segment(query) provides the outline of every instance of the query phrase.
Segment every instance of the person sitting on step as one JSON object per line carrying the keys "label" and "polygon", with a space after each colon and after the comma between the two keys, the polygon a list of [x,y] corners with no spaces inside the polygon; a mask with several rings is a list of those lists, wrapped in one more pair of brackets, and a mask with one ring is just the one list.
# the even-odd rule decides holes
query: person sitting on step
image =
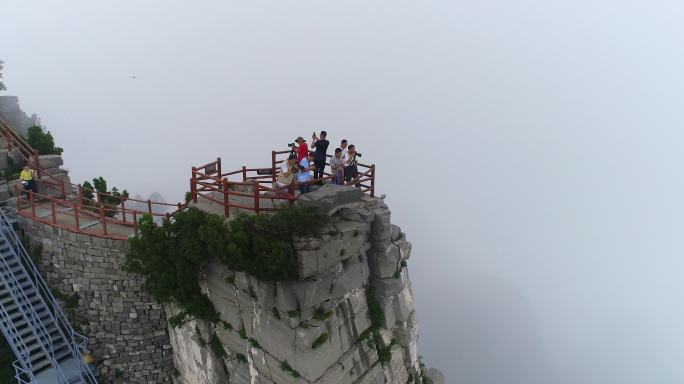
{"label": "person sitting on step", "polygon": [[26,192],[27,198],[30,198],[30,193],[33,192],[34,194],[37,193],[37,187],[36,180],[37,176],[35,170],[31,169],[27,163],[24,167],[20,174],[20,178],[22,189]]}

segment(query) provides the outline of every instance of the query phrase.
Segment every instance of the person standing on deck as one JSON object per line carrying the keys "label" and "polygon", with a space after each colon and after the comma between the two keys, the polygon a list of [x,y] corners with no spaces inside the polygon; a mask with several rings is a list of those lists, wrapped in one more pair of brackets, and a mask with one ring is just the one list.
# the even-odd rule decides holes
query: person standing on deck
{"label": "person standing on deck", "polygon": [[302,159],[299,163],[299,168],[298,179],[300,186],[300,192],[302,195],[310,192],[310,183],[312,179],[312,175],[311,172],[315,167],[312,163],[314,156],[310,152],[307,156]]}
{"label": "person standing on deck", "polygon": [[344,169],[345,167],[344,160],[342,157],[342,153],[344,151],[340,148],[335,149],[335,155],[330,159],[331,173],[335,184],[340,185],[344,185]]}
{"label": "person standing on deck", "polygon": [[36,174],[35,170],[32,169],[26,164],[20,174],[20,179],[22,188],[26,193],[28,198],[30,198],[30,192],[37,193]]}
{"label": "person standing on deck", "polygon": [[319,139],[314,131],[312,138],[312,148],[315,148],[314,163],[315,167],[314,172],[314,179],[318,180],[323,178],[326,164],[327,160],[327,150],[329,146],[329,141],[326,139],[327,135],[327,131],[321,131]]}
{"label": "person standing on deck", "polygon": [[[347,157],[345,161],[344,176],[345,181],[348,183],[357,178],[359,173],[358,170],[357,156],[361,156],[356,150],[354,145],[349,145],[348,150]],[[359,188],[361,187],[358,183],[354,185]]]}
{"label": "person standing on deck", "polygon": [[298,154],[297,161],[298,163],[308,156],[309,152],[308,144],[306,142],[304,138],[300,136],[295,142],[298,144]]}
{"label": "person standing on deck", "polygon": [[342,160],[345,162],[348,156],[348,141],[347,139],[343,139],[341,142],[340,147],[342,150]]}

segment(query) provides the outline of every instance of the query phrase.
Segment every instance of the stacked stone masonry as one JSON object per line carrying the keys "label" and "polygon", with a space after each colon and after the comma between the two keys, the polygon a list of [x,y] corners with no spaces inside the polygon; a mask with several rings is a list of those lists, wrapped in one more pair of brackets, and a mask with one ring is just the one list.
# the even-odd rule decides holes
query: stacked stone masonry
{"label": "stacked stone masonry", "polygon": [[[412,293],[406,265],[412,247],[400,229],[390,223],[390,211],[381,199],[367,197],[354,187],[325,186],[299,200],[301,204],[322,208],[332,216],[332,226],[324,229],[321,238],[309,237],[295,239],[300,277],[299,281],[265,282],[243,273],[228,270],[218,263],[206,264],[201,277],[202,288],[220,314],[221,322],[214,324],[194,319],[179,328],[169,328],[179,383],[188,384],[218,383],[301,384],[310,383],[341,384],[420,383],[421,367],[417,353],[417,327]],[[391,351],[389,360],[381,364],[376,344],[364,336],[371,326],[367,294],[372,294],[382,309],[385,321],[380,330],[382,348]],[[170,305],[166,307],[167,316],[177,313],[177,309]]]}
{"label": "stacked stone masonry", "polygon": [[62,303],[75,329],[81,329],[89,338],[89,348],[93,350],[97,365],[97,375],[103,383],[110,383],[116,379],[120,382],[143,383],[160,383],[171,382],[173,367],[171,345],[167,331],[167,323],[163,307],[142,289],[142,280],[140,276],[123,272],[122,267],[125,261],[127,242],[76,234],[19,217],[20,226],[32,243],[42,245],[43,251],[37,263],[44,278],[57,295],[71,301],[77,298],[77,303]]}

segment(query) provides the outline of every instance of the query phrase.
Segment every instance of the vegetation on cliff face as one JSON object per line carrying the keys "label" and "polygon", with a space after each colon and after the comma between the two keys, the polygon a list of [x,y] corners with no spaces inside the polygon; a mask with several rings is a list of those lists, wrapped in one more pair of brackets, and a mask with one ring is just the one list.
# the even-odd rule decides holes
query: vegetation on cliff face
{"label": "vegetation on cliff face", "polygon": [[12,364],[15,360],[15,357],[9,345],[4,338],[0,332],[0,383],[12,383],[16,381],[14,377],[15,373]]}
{"label": "vegetation on cliff face", "polygon": [[216,322],[219,318],[210,301],[202,293],[199,281],[201,267],[210,260],[217,260],[230,269],[245,272],[262,280],[277,281],[298,279],[297,260],[293,242],[293,235],[317,235],[329,220],[328,216],[313,208],[297,207],[284,208],[271,215],[240,215],[228,222],[223,216],[210,214],[193,207],[178,214],[170,221],[165,221],[162,226],[157,226],[149,215],[139,221],[140,235],[130,240],[125,269],[143,275],[145,279],[145,288],[161,302],[178,304],[182,312],[169,321],[176,327],[193,318],[201,318]]}
{"label": "vegetation on cliff face", "polygon": [[52,155],[50,154],[62,155],[63,149],[55,146],[54,138],[51,133],[39,125],[34,125],[29,127],[26,134],[26,138],[29,145],[36,150],[37,150],[40,155]]}
{"label": "vegetation on cliff face", "polygon": [[[1,59],[0,61],[0,79],[2,79],[2,71],[4,67],[3,65],[4,63]],[[0,81],[0,91],[2,91],[6,90],[6,87],[2,81]]]}

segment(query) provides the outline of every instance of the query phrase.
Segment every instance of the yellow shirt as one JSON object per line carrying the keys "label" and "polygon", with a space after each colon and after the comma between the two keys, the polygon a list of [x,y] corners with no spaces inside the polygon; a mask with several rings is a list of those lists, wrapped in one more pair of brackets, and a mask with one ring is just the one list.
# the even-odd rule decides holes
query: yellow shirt
{"label": "yellow shirt", "polygon": [[92,355],[91,354],[87,354],[85,355],[84,356],[84,362],[87,364],[92,364],[94,361],[94,359]]}
{"label": "yellow shirt", "polygon": [[31,170],[22,170],[20,174],[20,180],[24,181],[28,181],[33,180],[34,176],[33,171]]}

